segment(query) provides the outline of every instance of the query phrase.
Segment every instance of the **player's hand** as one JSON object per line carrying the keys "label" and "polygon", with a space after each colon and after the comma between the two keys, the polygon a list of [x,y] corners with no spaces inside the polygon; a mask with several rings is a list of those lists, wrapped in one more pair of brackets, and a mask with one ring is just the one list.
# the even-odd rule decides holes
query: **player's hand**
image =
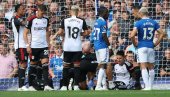
{"label": "player's hand", "polygon": [[27,53],[29,53],[29,55],[32,51],[30,46],[28,46],[27,49]]}
{"label": "player's hand", "polygon": [[167,74],[166,70],[165,72],[164,69],[161,68],[160,71],[160,76],[163,76]]}

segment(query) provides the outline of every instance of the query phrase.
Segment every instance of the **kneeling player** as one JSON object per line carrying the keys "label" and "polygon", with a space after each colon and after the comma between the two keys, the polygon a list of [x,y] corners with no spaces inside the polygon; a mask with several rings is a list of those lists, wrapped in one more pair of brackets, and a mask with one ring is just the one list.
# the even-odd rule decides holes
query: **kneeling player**
{"label": "kneeling player", "polygon": [[124,51],[118,51],[116,55],[117,60],[116,58],[117,64],[116,63],[113,67],[114,74],[115,76],[114,80],[115,78],[114,84],[115,82],[115,88],[120,89],[129,89],[131,76],[130,73],[131,73],[131,69],[130,68],[132,67],[132,63],[131,65],[130,63],[125,61],[125,58]]}
{"label": "kneeling player", "polygon": [[[88,80],[89,82],[93,82],[93,79],[96,73],[96,71],[98,64],[96,61],[97,59],[96,60],[96,55],[95,53],[91,53],[92,50],[90,49],[92,49],[90,45],[90,42],[88,41],[86,42],[84,42],[82,48],[83,46],[82,52],[83,50],[83,54],[82,59],[80,65],[80,72],[81,70],[80,78],[80,82],[79,84],[81,89],[86,90],[87,88],[86,79],[86,75],[88,75]],[[88,88],[90,88],[89,86]]]}

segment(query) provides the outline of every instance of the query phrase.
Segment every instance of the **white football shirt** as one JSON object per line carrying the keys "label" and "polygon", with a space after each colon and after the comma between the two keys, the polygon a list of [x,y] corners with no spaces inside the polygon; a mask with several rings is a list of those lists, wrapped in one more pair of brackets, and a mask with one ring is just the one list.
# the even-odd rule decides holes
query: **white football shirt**
{"label": "white football shirt", "polygon": [[12,30],[14,34],[14,41],[15,39],[14,43],[14,47],[15,49],[22,48],[26,48],[26,47],[23,36],[25,25],[22,25],[22,21],[24,20],[23,17],[16,16],[12,18]]}
{"label": "white football shirt", "polygon": [[43,48],[48,47],[47,41],[46,38],[46,33],[50,33],[48,32],[47,31],[47,27],[49,26],[49,22],[48,18],[42,17],[44,18],[37,18],[36,16],[32,16],[27,22],[26,28],[30,29],[31,33],[31,48]]}
{"label": "white football shirt", "polygon": [[82,51],[82,47],[81,34],[84,31],[82,30],[87,30],[87,26],[85,20],[77,17],[75,16],[73,16],[62,20],[60,28],[64,29],[65,36],[64,41],[63,50],[65,51],[69,51],[73,52]]}

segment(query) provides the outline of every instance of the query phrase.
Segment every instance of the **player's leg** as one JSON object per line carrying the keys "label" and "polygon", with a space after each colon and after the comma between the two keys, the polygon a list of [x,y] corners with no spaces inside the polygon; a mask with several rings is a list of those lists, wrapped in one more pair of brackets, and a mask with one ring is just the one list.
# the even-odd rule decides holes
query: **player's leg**
{"label": "player's leg", "polygon": [[79,85],[81,90],[87,90],[88,89],[86,76],[90,65],[89,66],[89,61],[85,60],[81,60],[80,65],[80,78],[79,82],[80,80]]}
{"label": "player's leg", "polygon": [[41,60],[42,68],[42,72],[44,80],[44,85],[45,85],[44,89],[45,91],[49,91],[53,90],[49,85],[49,74],[48,69],[49,71],[49,64],[48,66],[49,62],[48,52],[48,48],[42,48],[40,52],[40,55],[39,56]]}
{"label": "player's leg", "polygon": [[96,60],[99,60],[99,69],[98,76],[97,85],[95,90],[102,90],[100,89],[101,85],[104,87],[101,89],[105,90],[107,89],[106,79],[106,75],[105,68],[107,63],[109,59],[109,52],[107,48],[103,49],[98,50],[99,54],[98,52],[99,56],[99,59]]}
{"label": "player's leg", "polygon": [[148,58],[149,64],[148,62],[149,76],[149,88],[152,89],[152,87],[154,80],[155,75],[154,66],[155,58],[155,54],[154,50],[150,48],[148,52],[149,52],[149,57]]}
{"label": "player's leg", "polygon": [[74,90],[79,90],[79,85],[80,71],[80,63],[82,55],[82,52],[75,52],[75,53],[72,59],[74,66],[74,82],[75,80],[74,85]]}
{"label": "player's leg", "polygon": [[148,63],[147,62],[147,56],[148,58],[147,53],[147,48],[140,48],[136,51],[138,51],[137,58],[137,62],[140,63],[142,77],[145,85],[145,89],[148,89],[149,85],[149,74],[147,68]]}
{"label": "player's leg", "polygon": [[29,91],[36,91],[35,87],[34,89],[35,85],[34,87],[35,83],[34,85],[35,81],[34,83],[36,77],[37,71],[36,72],[37,68],[36,70],[39,59],[39,55],[38,57],[39,54],[38,51],[39,53],[39,49],[33,49],[32,47],[32,53],[30,55],[30,65],[28,75],[28,79],[29,87]]}
{"label": "player's leg", "polygon": [[83,68],[81,68],[80,78],[79,82],[80,80],[79,85],[81,90],[87,90],[88,88],[87,89],[86,79],[87,71],[83,70]]}
{"label": "player's leg", "polygon": [[69,83],[69,69],[70,69],[72,54],[71,56],[70,52],[65,52],[64,50],[64,57],[63,61],[64,59],[63,70],[63,76],[62,74],[63,77],[62,82],[62,86],[60,90],[67,90],[67,87]]}
{"label": "player's leg", "polygon": [[99,90],[102,89],[102,81],[104,69],[100,68],[100,64],[99,63],[101,62],[100,57],[99,50],[97,51],[95,51],[98,64],[98,71],[97,80],[97,84],[95,90]]}
{"label": "player's leg", "polygon": [[132,77],[135,81],[135,86],[134,84],[135,89],[140,90],[141,88],[140,78],[141,76],[141,71],[139,66],[137,66],[133,68],[133,71],[131,75],[132,75]]}
{"label": "player's leg", "polygon": [[95,82],[95,78],[96,72],[98,65],[97,63],[89,63],[89,65],[87,65],[88,69],[87,68],[88,72],[87,74],[88,82],[88,87],[90,90],[94,90],[94,86],[96,86]]}
{"label": "player's leg", "polygon": [[108,86],[109,89],[113,89],[115,86],[113,82],[113,71],[112,73],[113,68],[112,63],[108,63],[107,66],[106,72],[107,74],[108,84],[109,88]]}
{"label": "player's leg", "polygon": [[25,73],[27,66],[28,54],[25,48],[20,48],[18,49],[17,49],[16,53],[16,57],[18,61],[19,65],[18,75],[19,81],[19,87],[18,91],[27,91],[27,89],[25,85],[24,87],[25,77]]}

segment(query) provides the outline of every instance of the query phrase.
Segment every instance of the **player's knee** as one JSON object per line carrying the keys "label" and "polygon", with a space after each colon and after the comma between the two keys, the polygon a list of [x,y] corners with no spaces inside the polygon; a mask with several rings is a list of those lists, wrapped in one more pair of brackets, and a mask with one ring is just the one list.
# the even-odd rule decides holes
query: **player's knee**
{"label": "player's knee", "polygon": [[20,62],[19,65],[20,67],[26,69],[27,67],[27,62]]}
{"label": "player's knee", "polygon": [[108,69],[107,68],[107,64],[106,63],[102,63],[101,65],[101,62],[98,66],[98,68]]}

